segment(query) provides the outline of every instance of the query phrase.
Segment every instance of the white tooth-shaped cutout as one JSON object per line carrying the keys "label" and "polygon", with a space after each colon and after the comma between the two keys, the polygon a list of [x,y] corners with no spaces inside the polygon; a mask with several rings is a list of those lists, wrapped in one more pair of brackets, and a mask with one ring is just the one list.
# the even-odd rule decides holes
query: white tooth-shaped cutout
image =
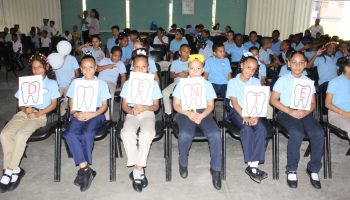
{"label": "white tooth-shaped cutout", "polygon": [[39,99],[39,97],[40,83],[36,81],[32,81],[34,82],[25,82],[21,85],[21,89],[23,101],[26,105],[30,100],[34,103],[38,103]]}
{"label": "white tooth-shaped cutout", "polygon": [[151,84],[148,79],[144,79],[134,78],[131,82],[131,95],[132,101],[137,102],[137,100],[141,100],[141,102],[146,103],[148,95],[150,94],[148,94],[151,90]]}
{"label": "white tooth-shaped cutout", "polygon": [[254,92],[250,91],[249,93],[248,91],[246,98],[248,99],[252,99],[251,101],[247,101],[247,114],[250,115],[261,115],[263,111],[265,102],[266,100],[266,94],[262,92]]}
{"label": "white tooth-shaped cutout", "polygon": [[84,111],[85,110],[91,110],[92,103],[94,95],[94,88],[91,86],[86,87],[82,86],[78,86],[76,91],[77,103],[77,108],[80,110],[84,109],[83,108],[84,105],[85,107]]}
{"label": "white tooth-shaped cutout", "polygon": [[195,103],[196,106],[199,107],[202,105],[202,86],[198,83],[194,83],[196,84],[185,84],[183,88],[184,92],[184,94],[188,94],[189,95],[185,95],[185,103],[187,107],[191,108],[193,103]]}
{"label": "white tooth-shaped cutout", "polygon": [[309,102],[311,98],[311,87],[309,85],[305,85],[297,84],[294,91],[294,105],[295,107],[299,107],[301,103],[303,108],[307,108]]}

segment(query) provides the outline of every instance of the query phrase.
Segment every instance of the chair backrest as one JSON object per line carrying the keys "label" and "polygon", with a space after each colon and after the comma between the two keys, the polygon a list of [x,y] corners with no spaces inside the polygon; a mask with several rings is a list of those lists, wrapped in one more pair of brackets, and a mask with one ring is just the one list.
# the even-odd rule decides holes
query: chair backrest
{"label": "chair backrest", "polygon": [[150,57],[153,58],[154,61],[157,62],[162,61],[164,56],[163,53],[163,52],[155,50],[154,50],[150,52]]}
{"label": "chair backrest", "polygon": [[161,44],[153,44],[152,46],[154,51],[160,51],[162,53],[162,57],[164,57],[166,54],[166,46],[165,46]]}
{"label": "chair backrest", "polygon": [[220,35],[216,36],[215,35],[212,39],[213,43],[215,44],[219,43],[223,43],[227,40],[226,36]]}

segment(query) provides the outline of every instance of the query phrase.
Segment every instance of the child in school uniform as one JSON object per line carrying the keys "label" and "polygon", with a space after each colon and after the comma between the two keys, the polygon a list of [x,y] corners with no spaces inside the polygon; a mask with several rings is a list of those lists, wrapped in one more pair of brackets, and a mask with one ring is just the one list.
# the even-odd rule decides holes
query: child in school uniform
{"label": "child in school uniform", "polygon": [[48,36],[48,32],[45,30],[43,30],[40,38],[40,53],[45,54],[43,55],[48,56],[49,53],[51,48],[51,40]]}
{"label": "child in school uniform", "polygon": [[233,71],[233,75],[234,77],[237,73],[237,69],[239,68],[239,64],[244,52],[248,51],[246,50],[243,44],[243,37],[241,34],[237,33],[234,37],[234,43],[230,49],[229,49],[227,53],[231,55],[231,66]]}
{"label": "child in school uniform", "polygon": [[224,42],[224,45],[226,53],[228,54],[228,50],[234,45],[234,32],[231,30],[227,32],[227,41]]}
{"label": "child in school uniform", "polygon": [[[41,75],[43,80],[43,104],[26,107],[19,107],[19,112],[13,116],[13,117],[6,125],[1,132],[0,137],[2,148],[4,154],[3,159],[3,166],[4,172],[0,180],[0,193],[2,193],[15,190],[18,186],[22,178],[25,174],[25,172],[19,165],[27,144],[27,141],[34,131],[46,125],[47,119],[45,115],[55,109],[57,105],[57,100],[60,96],[56,81],[50,79],[45,75],[49,67],[47,59],[43,54],[36,54],[31,56],[29,60],[33,75]],[[18,90],[14,97],[18,98],[19,92]]]}
{"label": "child in school uniform", "polygon": [[175,37],[170,43],[170,50],[169,48],[170,52],[169,51],[171,60],[174,59],[174,54],[179,50],[181,45],[184,44],[188,44],[188,42],[184,36],[183,37],[183,33],[181,29],[176,29],[175,33]]}
{"label": "child in school uniform", "polygon": [[[159,85],[160,82],[159,77],[157,71],[158,73],[158,70],[155,63],[154,59],[148,56],[149,48],[149,44],[148,44],[146,39],[144,39],[140,38],[134,42],[134,46],[133,50],[135,51],[136,49],[145,48],[147,51],[148,62],[149,68],[148,73],[153,74],[154,74],[156,80]],[[131,64],[130,71],[133,71],[133,63],[131,60]]]}
{"label": "child in school uniform", "polygon": [[319,189],[321,188],[321,184],[318,173],[322,166],[321,160],[322,160],[324,140],[324,131],[322,127],[312,115],[316,105],[315,94],[315,89],[313,86],[310,92],[312,92],[311,106],[310,110],[299,110],[290,108],[293,89],[293,81],[298,78],[305,80],[310,80],[306,77],[302,73],[305,68],[307,63],[306,58],[302,52],[293,52],[290,59],[288,61],[288,65],[291,69],[291,73],[287,75],[280,77],[275,84],[270,99],[270,103],[279,110],[277,116],[278,121],[288,132],[289,136],[287,150],[287,164],[286,169],[287,179],[287,183],[290,188],[297,188],[298,184],[297,173],[298,165],[300,158],[300,147],[306,132],[309,138],[311,146],[311,159],[307,166],[306,171],[310,178],[310,181],[313,187]]}
{"label": "child in school uniform", "polygon": [[[291,56],[294,51],[295,53],[295,50],[291,49],[287,51],[286,54],[286,64],[285,64],[281,67],[280,72],[278,76],[281,77],[283,76],[291,73],[291,70],[289,66],[288,68],[288,60],[291,59]],[[306,70],[304,69],[302,73],[305,77],[306,76],[308,75]]]}
{"label": "child in school uniform", "polygon": [[111,27],[112,35],[112,37],[108,38],[107,42],[106,46],[107,44],[107,55],[109,55],[111,51],[112,47],[117,46],[119,42],[119,26],[115,25]]}
{"label": "child in school uniform", "polygon": [[257,41],[258,37],[257,36],[257,32],[255,31],[251,31],[249,34],[249,41],[247,41],[247,42],[243,44],[245,48],[245,49],[249,50],[250,48],[254,46],[255,47],[259,48],[258,49],[260,48],[260,44]]}
{"label": "child in school uniform", "polygon": [[[204,90],[207,103],[207,108],[192,111],[188,110],[183,110],[181,105],[182,103],[180,83],[177,85],[173,93],[173,105],[174,109],[177,113],[175,119],[179,129],[178,147],[179,149],[179,171],[182,178],[187,178],[188,174],[188,157],[191,145],[196,131],[196,127],[199,127],[208,140],[210,148],[210,170],[212,177],[212,183],[215,189],[220,190],[221,188],[222,153],[220,130],[215,121],[212,113],[214,109],[214,101],[216,97],[215,91],[209,81],[204,80],[205,87]],[[189,77],[201,77],[204,70],[203,66],[204,58],[201,54],[190,55],[188,69]]]}
{"label": "child in school uniform", "polygon": [[302,33],[298,33],[300,34],[295,34],[293,38],[294,42],[291,45],[292,48],[297,51],[304,51],[305,49],[305,47],[301,40],[302,36]]}
{"label": "child in school uniform", "polygon": [[343,57],[338,60],[337,64],[339,67],[342,74],[336,78],[335,78],[329,82],[327,90],[327,94],[325,102],[325,105],[328,109],[328,122],[333,125],[340,128],[348,133],[348,137],[350,138],[350,79],[350,57]]}
{"label": "child in school uniform", "polygon": [[128,45],[130,48],[131,49],[133,49],[135,41],[136,42],[138,38],[138,36],[139,34],[137,30],[132,30],[131,32],[130,30]]}
{"label": "child in school uniform", "polygon": [[[147,159],[151,145],[155,135],[155,121],[156,121],[154,112],[159,109],[159,99],[162,98],[161,92],[158,84],[154,81],[152,92],[152,102],[150,106],[138,104],[128,104],[126,101],[127,91],[132,88],[126,80],[120,95],[123,99],[122,106],[123,111],[127,113],[122,131],[121,132],[121,136],[127,156],[127,167],[133,167],[133,169],[129,176],[132,181],[133,189],[138,192],[142,192],[143,188],[147,187],[148,183],[144,169],[147,165]],[[136,49],[133,53],[133,59],[134,71],[137,72],[148,73],[149,67],[148,65],[147,50],[143,48],[141,49]],[[137,138],[137,132],[140,127],[139,135]]]}
{"label": "child in school uniform", "polygon": [[260,163],[265,163],[265,143],[267,132],[266,128],[262,121],[257,117],[243,117],[242,112],[244,93],[244,86],[261,86],[259,79],[253,77],[258,67],[258,62],[256,58],[252,56],[242,57],[241,67],[243,71],[234,78],[229,81],[226,96],[227,99],[230,99],[230,111],[227,117],[231,123],[235,126],[239,128],[241,141],[243,148],[244,160],[248,165],[244,172],[254,181],[260,184],[263,179],[267,178],[268,174],[258,168]]}
{"label": "child in school uniform", "polygon": [[329,81],[337,77],[338,75],[336,62],[337,62],[335,55],[334,57],[336,46],[336,42],[332,41],[327,43],[324,47],[320,48],[307,64],[307,68],[309,68],[317,66],[317,70],[319,78],[318,83],[319,86],[317,90],[318,91],[325,93],[327,86]]}
{"label": "child in school uniform", "polygon": [[261,85],[265,85],[267,84],[266,79],[266,66],[258,60],[259,58],[259,49],[257,47],[253,46],[254,47],[249,48],[249,52],[251,53],[251,56],[253,56],[257,59],[258,63],[258,69],[256,71],[257,77],[260,81]]}
{"label": "child in school uniform", "polygon": [[222,96],[222,97],[226,94],[227,84],[231,77],[232,70],[228,59],[225,56],[225,49],[223,44],[221,43],[216,43],[218,44],[214,44],[212,48],[214,53],[214,56],[207,59],[206,59],[204,67],[204,78],[211,82],[215,91],[217,95],[218,96]]}
{"label": "child in school uniform", "polygon": [[350,55],[349,51],[348,47],[349,49],[349,46],[347,42],[343,41],[341,42],[340,42],[338,46],[338,50],[335,54],[335,59],[337,60],[342,57],[345,57]]}
{"label": "child in school uniform", "polygon": [[85,44],[80,46],[79,49],[81,51],[86,55],[90,55],[94,57],[95,61],[98,62],[104,58],[106,56],[100,47],[101,43],[101,40],[99,36],[95,35],[93,36],[91,36],[91,43],[87,43]]}
{"label": "child in school uniform", "polygon": [[288,50],[291,50],[291,44],[289,40],[283,40],[281,43],[280,50],[281,54],[280,54],[279,58],[281,62],[281,64],[286,64],[287,62],[287,57],[286,55]]}
{"label": "child in school uniform", "polygon": [[272,32],[272,42],[271,47],[270,47],[275,56],[279,56],[281,53],[280,49],[281,45],[281,41],[279,40],[280,34],[279,29],[278,31],[277,29]]}
{"label": "child in school uniform", "polygon": [[[122,50],[119,46],[115,46],[111,48],[110,58],[105,58],[103,59],[98,63],[97,70],[99,73],[98,78],[107,82],[109,89],[111,97],[111,112],[113,117],[113,107],[114,97],[117,87],[117,85],[119,74],[121,78],[121,88],[122,88],[126,79],[126,69],[124,64],[121,60],[122,54]],[[109,110],[105,111],[105,116],[106,120],[109,120]]]}
{"label": "child in school uniform", "polygon": [[[71,111],[70,124],[64,133],[64,137],[72,154],[75,164],[79,166],[79,170],[73,184],[80,187],[80,191],[83,192],[89,189],[92,181],[96,175],[96,173],[90,166],[92,163],[92,153],[95,135],[105,119],[104,114],[103,114],[107,109],[107,100],[111,98],[106,82],[103,81],[94,76],[97,69],[97,66],[93,57],[88,55],[82,58],[80,67],[84,76],[82,78],[74,79],[67,92],[67,96],[71,98],[69,102]],[[75,80],[98,81],[97,107],[95,112],[81,112],[72,110],[73,106],[75,85]]]}
{"label": "child in school uniform", "polygon": [[175,87],[180,80],[180,78],[184,78],[188,77],[188,59],[191,52],[189,45],[185,44],[182,44],[179,51],[179,55],[180,55],[179,59],[175,60],[171,63],[170,74],[170,78],[174,78],[174,82],[167,86],[162,92],[163,98],[164,110],[166,115],[166,119],[170,119],[172,112],[172,106],[170,100],[170,95],[172,94]]}
{"label": "child in school uniform", "polygon": [[132,55],[132,50],[128,45],[129,40],[128,39],[128,35],[125,33],[123,32],[119,34],[119,44],[118,44],[122,49],[122,56],[121,61],[125,64],[123,65],[128,66],[130,63]]}

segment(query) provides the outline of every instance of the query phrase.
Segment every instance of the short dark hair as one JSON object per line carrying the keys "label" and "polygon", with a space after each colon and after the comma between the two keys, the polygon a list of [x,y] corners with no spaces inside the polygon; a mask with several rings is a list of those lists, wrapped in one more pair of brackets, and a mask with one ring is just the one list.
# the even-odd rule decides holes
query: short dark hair
{"label": "short dark hair", "polygon": [[91,55],[84,55],[81,60],[82,63],[83,61],[89,59],[94,60],[92,61],[96,64],[95,58]]}
{"label": "short dark hair", "polygon": [[253,34],[257,35],[257,32],[255,31],[251,31],[249,34],[249,36],[253,35]]}
{"label": "short dark hair", "polygon": [[344,71],[345,67],[350,67],[350,61],[349,57],[342,57],[338,59],[336,64],[339,66],[339,70],[341,71],[342,74]]}
{"label": "short dark hair", "polygon": [[111,27],[112,31],[114,29],[117,29],[119,32],[120,29],[118,25],[115,25]]}
{"label": "short dark hair", "polygon": [[259,49],[255,46],[253,46],[249,48],[249,52],[253,51],[254,50],[259,51]]}
{"label": "short dark hair", "polygon": [[121,54],[122,57],[122,48],[118,46],[113,46],[111,49],[111,54],[113,54],[115,52],[119,51]]}
{"label": "short dark hair", "polygon": [[213,52],[214,52],[220,47],[224,47],[224,44],[222,43],[214,43],[212,47]]}
{"label": "short dark hair", "polygon": [[273,30],[272,34],[274,33],[278,33],[276,34],[280,35],[280,31],[276,29],[274,30]]}
{"label": "short dark hair", "polygon": [[179,49],[181,50],[182,48],[186,47],[191,50],[190,46],[187,44],[182,44]]}

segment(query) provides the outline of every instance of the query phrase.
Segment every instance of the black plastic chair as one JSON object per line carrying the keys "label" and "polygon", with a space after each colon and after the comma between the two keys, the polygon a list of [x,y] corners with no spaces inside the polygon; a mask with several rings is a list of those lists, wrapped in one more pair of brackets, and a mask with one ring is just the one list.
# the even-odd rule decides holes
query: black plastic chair
{"label": "black plastic chair", "polygon": [[150,52],[150,57],[153,58],[154,61],[157,62],[162,61],[164,56],[163,57],[163,52],[155,50],[151,51]]}
{"label": "black plastic chair", "polygon": [[[164,111],[162,99],[160,99],[160,108],[158,112],[155,114],[159,114],[158,113],[162,116],[161,120],[156,120],[155,127],[155,131],[156,133],[153,142],[161,140],[164,135],[164,155],[166,170],[166,181],[169,181],[168,169],[169,163],[169,138],[170,138],[168,129],[167,128],[168,124],[165,121],[163,117],[164,115]],[[117,147],[116,153],[121,157],[123,157],[121,146],[122,139],[121,138],[121,131],[124,125],[126,114],[122,109],[123,98],[120,99],[119,114],[119,118],[115,128],[116,132],[116,149]],[[137,134],[138,134],[140,130],[139,128]]]}
{"label": "black plastic chair", "polygon": [[[222,128],[222,131],[224,135],[224,142],[225,148],[223,149],[226,149],[226,133],[229,133],[232,137],[236,139],[240,139],[240,134],[239,129],[230,122],[227,118],[227,114],[230,110],[230,108],[229,104],[230,100],[226,98],[224,99],[223,110],[223,121],[219,122]],[[267,134],[266,138],[265,149],[265,151],[267,147],[270,139],[272,139],[272,158],[273,170],[272,168],[273,175],[273,179],[279,179],[277,178],[276,177],[276,155],[278,155],[278,149],[276,149],[277,143],[277,138],[273,124],[273,122],[269,121],[264,118],[260,118],[264,124],[267,130]],[[225,166],[226,169],[226,160],[224,164]],[[226,150],[224,153],[226,157]],[[223,175],[226,176],[226,173]]]}
{"label": "black plastic chair", "polygon": [[[168,122],[169,134],[168,144],[169,158],[169,162],[167,167],[169,179],[167,180],[171,181],[172,177],[172,133],[177,139],[179,136],[179,129],[177,124],[175,120]],[[226,178],[225,173],[226,175],[226,169],[225,165],[226,161],[226,154],[223,153],[226,152],[226,147],[224,143],[225,141],[224,135],[221,131],[222,145],[222,169],[221,176],[224,181]],[[196,129],[195,136],[193,139],[193,142],[205,142],[209,141],[207,139],[199,127],[197,125]],[[214,118],[214,119],[220,129],[220,125],[215,116],[215,105],[214,107],[214,112],[213,110]],[[175,115],[175,111],[174,110],[172,114],[172,118],[173,120]],[[216,99],[215,103],[222,100],[220,99]],[[172,95],[170,98],[172,99]]]}
{"label": "black plastic chair", "polygon": [[[317,96],[320,101],[319,105],[320,119],[321,124],[325,127],[326,131],[326,137],[327,155],[326,154],[328,163],[327,165],[328,167],[328,177],[331,178],[332,178],[331,154],[331,149],[330,134],[333,133],[337,136],[343,139],[348,141],[350,146],[350,140],[349,140],[347,132],[334,125],[330,124],[328,121],[328,114],[324,115],[326,116],[325,119],[323,113],[327,113],[328,109],[325,107],[323,95],[322,93],[318,93]],[[346,156],[349,156],[350,154],[350,147],[346,153]]]}
{"label": "black plastic chair", "polygon": [[167,47],[161,44],[153,44],[152,47],[154,51],[158,51],[161,52],[162,59],[162,61],[164,57],[167,53]]}
{"label": "black plastic chair", "polygon": [[[109,142],[110,147],[109,160],[110,168],[109,166],[110,175],[109,179],[111,183],[112,182],[116,181],[116,156],[118,156],[117,152],[116,154],[116,150],[118,147],[116,143],[115,144],[116,139],[115,132],[116,122],[112,120],[111,107],[111,101],[109,98],[107,102],[108,103],[108,107],[110,118],[110,120],[105,120],[97,132],[95,136],[95,141],[101,140],[105,138],[109,133],[110,135]],[[62,134],[66,129],[69,125],[69,117],[67,117],[65,122],[62,122],[61,126],[56,137],[57,143],[55,146],[55,155],[57,162],[57,167],[55,168],[57,175],[57,179],[55,179],[56,183],[60,181],[61,166],[61,139],[64,139]],[[72,157],[70,151],[66,142],[65,143],[66,149],[68,156],[68,157]],[[71,115],[69,113],[70,109],[68,108],[67,116]]]}
{"label": "black plastic chair", "polygon": [[224,43],[226,40],[227,42],[227,40],[226,36],[220,35],[216,36],[215,35],[212,39],[213,43],[215,44]]}

